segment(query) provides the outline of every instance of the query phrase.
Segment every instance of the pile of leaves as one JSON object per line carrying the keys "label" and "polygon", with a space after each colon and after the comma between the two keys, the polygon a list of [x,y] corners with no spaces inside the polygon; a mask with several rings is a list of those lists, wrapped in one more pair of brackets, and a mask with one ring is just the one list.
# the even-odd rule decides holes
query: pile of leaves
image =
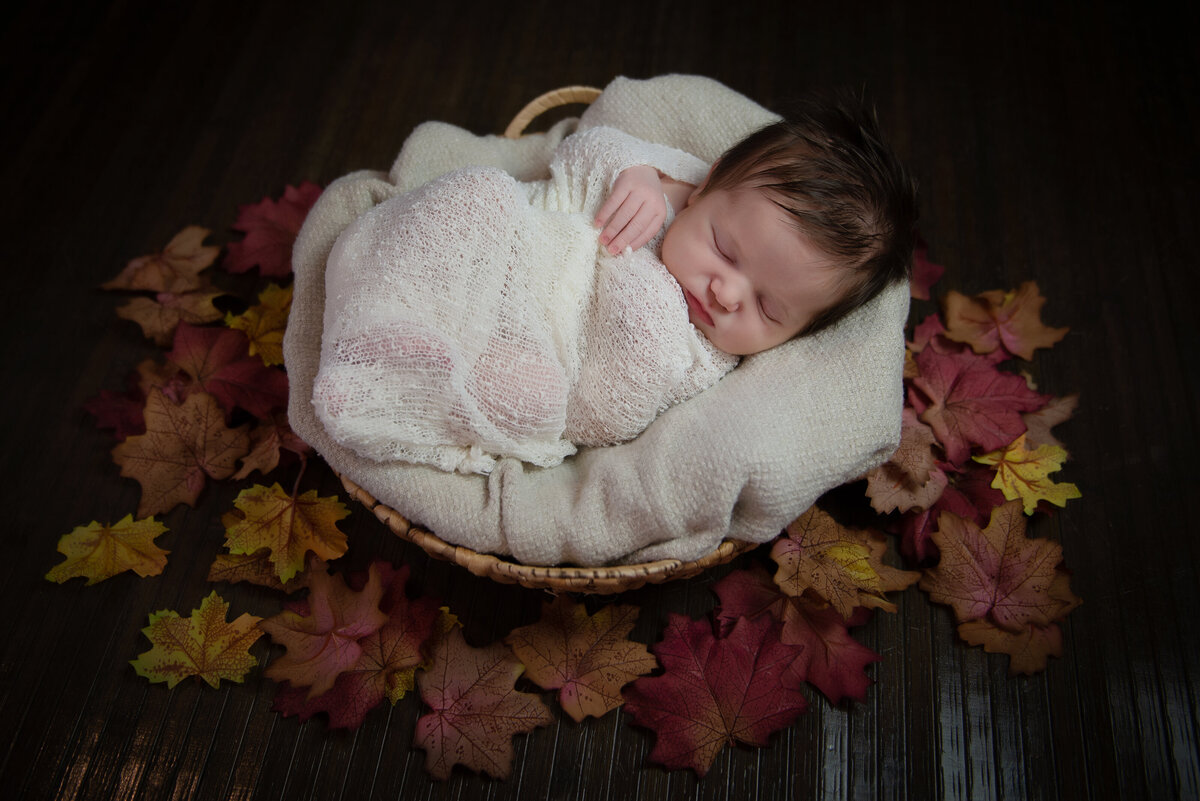
{"label": "pile of leaves", "polygon": [[[226,549],[210,567],[210,582],[252,582],[286,593],[283,611],[265,619],[244,613],[230,623],[228,605],[214,590],[187,619],[168,609],[151,614],[144,633],[153,646],[131,662],[139,675],[172,687],[185,678],[240,682],[257,662],[247,649],[264,633],[285,650],[264,671],[278,685],[274,710],[304,720],[323,714],[332,728],[358,728],[372,709],[417,690],[425,708],[413,736],[433,777],[445,779],[456,764],[500,778],[511,772],[512,737],[555,719],[541,695],[517,689],[518,680],[554,692],[562,711],[578,722],[624,706],[630,722],[656,732],[652,762],[704,774],[722,747],[737,742],[759,746],[806,711],[808,686],[835,703],[864,699],[871,683],[865,668],[881,658],[850,635],[877,610],[897,611],[889,595],[917,583],[933,601],[952,608],[964,641],[1010,656],[1010,672],[1033,673],[1062,651],[1058,623],[1076,604],[1057,543],[1026,536],[1026,518],[1080,495],[1074,485],[1050,480],[1068,455],[1049,429],[1070,416],[1077,399],[1042,396],[1027,377],[1002,366],[1058,342],[1066,332],[1040,323],[1041,297],[1032,281],[1011,292],[947,293],[942,310],[915,326],[907,352],[902,442],[894,457],[864,478],[868,523],[848,524],[836,505],[822,501],[793,523],[764,553],[751,554],[713,586],[718,607],[701,621],[673,614],[652,649],[629,639],[639,609],[612,602],[591,613],[564,595],[545,603],[539,620],[482,647],[466,643],[455,615],[436,600],[407,593],[408,568],[376,560],[360,575],[331,574],[328,563],[346,553],[346,538],[336,524],[350,512],[338,499],[298,490],[312,451],[288,428],[281,344],[291,298],[288,279],[292,241],[321,189],[305,184],[241,209],[234,227],[246,236],[227,247],[223,266],[236,274],[257,267],[268,283],[240,314],[219,311],[214,302],[224,294],[205,274],[221,253],[201,227],[186,227],[160,252],[135,259],[104,288],[138,294],[118,309],[165,352],[137,366],[123,392],[103,391],[86,406],[118,439],[112,460],[142,487],[138,511],[111,525],[83,525],[58,541],[64,559],[46,575],[57,582],[85,576],[89,585],[130,569],[142,577],[162,574],[169,553],[153,543],[167,528],[153,517],[198,501],[206,483],[297,470],[291,489],[257,483],[241,491],[223,519]],[[925,299],[943,270],[917,252],[914,297]],[[899,570],[885,563],[892,541],[916,570]]]}

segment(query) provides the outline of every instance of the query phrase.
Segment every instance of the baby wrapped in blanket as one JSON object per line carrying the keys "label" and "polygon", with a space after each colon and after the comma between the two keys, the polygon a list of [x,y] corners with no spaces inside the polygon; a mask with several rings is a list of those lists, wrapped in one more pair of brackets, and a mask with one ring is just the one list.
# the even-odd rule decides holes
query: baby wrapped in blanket
{"label": "baby wrapped in blanket", "polygon": [[[541,466],[555,465],[581,445],[610,445],[634,437],[664,409],[704,390],[735,365],[736,359],[830,325],[905,275],[911,246],[911,185],[861,116],[816,106],[803,120],[770,126],[733,147],[713,169],[693,156],[600,126],[569,137],[559,146],[547,180],[523,183],[493,169],[462,169],[368,210],[342,233],[328,259],[321,361],[312,399],[317,415],[334,440],[370,459],[426,463],[448,471],[488,473],[498,457],[510,456]],[[671,194],[676,219],[661,231],[664,190]],[[593,222],[607,223],[599,239]]]}

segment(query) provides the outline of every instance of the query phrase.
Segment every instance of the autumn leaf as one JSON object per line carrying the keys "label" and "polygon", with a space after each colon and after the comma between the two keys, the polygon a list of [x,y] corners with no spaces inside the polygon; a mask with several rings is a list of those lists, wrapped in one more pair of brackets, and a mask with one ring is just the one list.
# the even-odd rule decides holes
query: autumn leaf
{"label": "autumn leaf", "polygon": [[994,289],[971,298],[954,291],[948,292],[943,303],[947,337],[952,340],[969,344],[976,353],[989,353],[1001,347],[1010,353],[1028,360],[1033,358],[1033,351],[1038,348],[1050,347],[1062,339],[1069,329],[1065,328],[1053,329],[1044,325],[1040,318],[1040,310],[1045,301],[1039,292],[1036,282],[1026,281],[1016,291],[1004,292]]}
{"label": "autumn leaf", "polygon": [[565,712],[578,722],[588,716],[601,717],[622,703],[621,688],[639,676],[650,672],[658,665],[644,645],[627,640],[637,618],[638,607],[628,605],[607,605],[589,617],[583,604],[573,604],[565,594],[543,606],[541,619],[537,623],[513,630],[504,640],[526,667],[527,677],[544,689],[559,689],[559,702]]}
{"label": "autumn leaf", "polygon": [[1044,670],[1049,656],[1062,657],[1062,640],[1061,631],[1057,625],[1039,626],[1027,623],[1019,632],[1011,632],[995,625],[986,620],[976,620],[962,623],[958,626],[958,635],[971,645],[982,646],[987,653],[1001,653],[1009,655],[1009,675],[1021,674],[1028,675]]}
{"label": "autumn leaf", "polygon": [[87,526],[80,526],[59,539],[57,550],[67,558],[55,566],[45,575],[47,579],[60,583],[75,577],[86,577],[89,586],[127,570],[132,570],[142,577],[162,574],[168,552],[154,545],[153,540],[167,531],[167,527],[152,518],[134,521],[132,515],[127,515],[115,524],[108,526],[94,521]]}
{"label": "autumn leaf", "polygon": [[306,181],[298,187],[287,186],[281,199],[276,201],[266,197],[259,203],[241,206],[233,228],[246,234],[245,238],[228,246],[224,268],[232,273],[243,273],[257,265],[263,277],[282,277],[291,273],[291,252],[294,241],[309,210],[321,193],[321,187]]}
{"label": "autumn leaf", "polygon": [[282,288],[272,283],[259,294],[259,303],[240,315],[227,314],[225,322],[228,327],[242,331],[248,339],[250,355],[257,355],[266,366],[283,365],[282,343],[292,299],[292,286]]}
{"label": "autumn leaf", "polygon": [[948,461],[955,465],[965,463],[972,445],[980,445],[986,452],[1002,447],[1026,431],[1019,413],[1037,409],[1044,404],[1045,398],[1028,388],[1022,378],[998,370],[986,360],[969,353],[942,353],[928,346],[916,356],[920,376],[910,381],[924,396],[909,394],[909,400],[923,422],[928,424],[945,450]]}
{"label": "autumn leaf", "polygon": [[309,573],[308,583],[307,614],[286,610],[259,623],[259,627],[268,633],[273,641],[286,647],[286,653],[272,662],[264,672],[267,677],[278,682],[287,681],[297,687],[308,687],[308,698],[319,696],[331,688],[339,674],[352,668],[364,651],[358,641],[376,631],[388,621],[388,615],[379,608],[384,589],[378,565],[370,566],[365,587],[360,591],[351,590],[341,577],[328,575],[324,562],[315,561]]}
{"label": "autumn leaf", "polygon": [[551,723],[554,717],[538,696],[515,690],[515,682],[524,670],[521,663],[503,643],[494,643],[484,648],[473,648],[465,642],[461,630],[453,628],[438,640],[429,669],[418,675],[418,685],[422,699],[431,709],[418,720],[413,744],[426,752],[426,769],[435,779],[448,779],[455,764],[498,778],[508,778],[513,757],[512,736]]}
{"label": "autumn leaf", "polygon": [[988,527],[981,530],[976,524],[944,512],[932,537],[941,554],[940,563],[925,572],[920,584],[934,602],[951,605],[959,622],[986,619],[1010,631],[1018,632],[1027,624],[1045,626],[1061,616],[1069,604],[1051,590],[1062,555],[1060,545],[1045,539],[1028,539],[1025,535],[1026,526],[1020,502],[1011,501],[993,510]]}
{"label": "autumn leaf", "polygon": [[264,366],[260,360],[249,355],[246,338],[241,332],[230,329],[199,327],[182,324],[176,330],[173,349],[169,355],[170,361],[182,369],[207,392],[217,398],[225,409],[231,412],[236,405],[260,419],[269,418],[275,410],[286,408],[288,389],[287,379],[284,371]]}
{"label": "autumn leaf", "polygon": [[872,508],[882,514],[897,510],[906,512],[914,508],[929,508],[939,498],[947,483],[946,474],[937,468],[933,450],[936,440],[931,429],[919,421],[913,408],[904,407],[902,417],[902,433],[899,447],[889,460],[868,473],[867,495],[870,499]]}
{"label": "autumn leaf", "polygon": [[1050,473],[1058,471],[1067,457],[1066,451],[1059,446],[1043,445],[1031,450],[1026,447],[1024,434],[1002,450],[974,457],[974,461],[997,468],[992,486],[1001,490],[1008,500],[1022,500],[1025,515],[1032,514],[1039,501],[1047,501],[1061,507],[1065,506],[1067,500],[1082,497],[1078,487],[1072,483],[1055,483],[1048,477]]}
{"label": "autumn leaf", "polygon": [[884,595],[886,591],[903,589],[919,580],[919,573],[899,570],[883,564],[882,557],[886,550],[886,540],[873,532],[843,527],[828,513],[814,506],[789,526],[786,535],[777,539],[770,554],[778,565],[774,580],[788,595],[798,596],[811,589],[848,619],[856,606],[879,607],[895,612],[895,607]]}
{"label": "autumn leaf", "polygon": [[1051,428],[1071,418],[1078,404],[1079,395],[1053,398],[1039,410],[1021,416],[1027,428],[1027,446],[1052,445],[1063,448],[1063,444],[1052,435]]}
{"label": "autumn leaf", "polygon": [[227,517],[226,544],[230,553],[248,555],[266,547],[270,552],[270,559],[280,580],[286,582],[304,568],[306,555],[310,551],[321,559],[334,559],[344,554],[347,547],[346,536],[336,526],[337,521],[349,516],[349,510],[334,496],[319,498],[315,489],[296,497],[288,493],[276,482],[270,488],[257,484],[239,493],[233,505],[241,514]]}
{"label": "autumn leaf", "polygon": [[136,323],[140,326],[145,336],[161,347],[165,347],[171,344],[176,327],[181,322],[197,325],[221,319],[221,312],[212,304],[214,299],[224,294],[220,291],[198,291],[179,294],[169,293],[158,293],[153,299],[145,297],[134,298],[116,310],[118,316]]}
{"label": "autumn leaf", "polygon": [[116,278],[102,285],[103,289],[118,290],[146,290],[159,293],[181,293],[196,290],[203,284],[198,274],[212,264],[221,248],[214,246],[203,246],[203,240],[210,234],[209,230],[198,226],[188,226],[174,236],[162,251],[132,259]]}
{"label": "autumn leaf", "polygon": [[219,480],[232,476],[238,459],[245,454],[249,446],[249,439],[244,426],[232,430],[225,425],[223,412],[212,397],[204,393],[189,396],[181,405],[173,404],[155,389],[148,398],[145,410],[146,433],[128,438],[113,449],[112,455],[123,476],[134,478],[141,484],[142,494],[137,514],[140,518],[166,512],[181,502],[193,507],[208,477]]}
{"label": "autumn leaf", "polygon": [[942,277],[945,271],[944,267],[929,260],[928,255],[928,246],[924,240],[918,237],[917,245],[913,253],[912,276],[910,283],[910,293],[914,299],[929,300],[932,286]]}
{"label": "autumn leaf", "polygon": [[869,620],[870,612],[864,608],[856,609],[848,620],[829,605],[815,602],[807,598],[786,595],[772,580],[768,572],[757,564],[748,569],[732,571],[712,587],[720,599],[718,621],[722,631],[728,631],[742,617],[753,619],[765,613],[782,623],[780,640],[786,644],[804,647],[792,668],[797,675],[815,686],[835,705],[846,698],[862,701],[872,681],[865,673],[865,666],[881,659],[878,654],[854,640],[848,631],[851,626],[861,625]]}
{"label": "autumn leaf", "polygon": [[199,676],[215,689],[222,679],[241,683],[245,675],[258,662],[247,650],[263,634],[256,626],[260,619],[245,613],[230,623],[226,621],[228,605],[214,590],[188,618],[181,618],[175,611],[163,610],[149,615],[149,626],[141,630],[154,647],[131,661],[138,675],[155,682],[166,682],[170,689],[188,676]]}
{"label": "autumn leaf", "polygon": [[650,759],[669,768],[691,767],[702,778],[723,746],[736,742],[765,747],[770,734],[791,724],[807,707],[792,666],[803,650],[779,641],[779,623],[768,617],[738,620],[726,636],[715,638],[707,620],[693,621],[682,615],[670,615],[663,638],[653,649],[664,669],[663,675],[639,678],[624,692],[625,708],[634,724],[654,730],[658,734]]}
{"label": "autumn leaf", "polygon": [[297,435],[293,432],[288,422],[286,412],[280,411],[261,421],[250,431],[251,448],[249,452],[242,460],[242,465],[233,477],[236,481],[246,478],[255,470],[259,470],[263,475],[269,474],[279,465],[281,454],[285,451],[304,458],[311,452],[311,448]]}
{"label": "autumn leaf", "polygon": [[250,554],[218,554],[210,567],[207,579],[211,583],[222,582],[231,583],[246,582],[289,593],[297,590],[305,586],[305,578],[302,573],[286,582],[280,580],[271,561],[269,549],[263,548]]}
{"label": "autumn leaf", "polygon": [[303,721],[322,711],[328,715],[330,727],[355,729],[362,725],[366,714],[386,699],[394,704],[414,687],[415,670],[426,661],[425,646],[430,640],[439,617],[437,602],[425,597],[409,601],[404,592],[409,572],[406,566],[396,570],[384,562],[375,562],[386,590],[381,605],[389,620],[376,631],[358,640],[362,653],[354,666],[340,673],[329,691],[313,698],[302,688],[283,686],[276,695],[273,709],[285,715],[296,715]]}
{"label": "autumn leaf", "polygon": [[104,389],[95,397],[84,403],[84,409],[94,416],[98,427],[113,429],[114,436],[120,441],[132,436],[145,433],[145,425],[143,412],[146,401],[145,394],[138,388],[136,375],[131,375],[128,389],[122,393]]}

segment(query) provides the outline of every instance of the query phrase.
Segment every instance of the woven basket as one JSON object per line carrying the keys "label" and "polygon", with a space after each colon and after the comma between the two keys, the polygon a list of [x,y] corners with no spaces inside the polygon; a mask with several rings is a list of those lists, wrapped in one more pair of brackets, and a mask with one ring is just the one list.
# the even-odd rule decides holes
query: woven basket
{"label": "woven basket", "polygon": [[[753,548],[756,544],[726,539],[715,550],[698,560],[688,561],[673,559],[608,567],[536,566],[521,564],[445,542],[433,533],[413,524],[396,511],[373,497],[370,493],[348,478],[338,474],[349,495],[367,507],[398,536],[415,544],[433,557],[454,563],[469,570],[472,574],[504,583],[559,592],[614,594],[665,581],[690,577],[731,560],[740,554]],[[549,109],[572,103],[590,104],[602,91],[593,87],[571,86],[547,92],[527,104],[513,119],[503,134],[508,138],[518,138],[533,119]]]}

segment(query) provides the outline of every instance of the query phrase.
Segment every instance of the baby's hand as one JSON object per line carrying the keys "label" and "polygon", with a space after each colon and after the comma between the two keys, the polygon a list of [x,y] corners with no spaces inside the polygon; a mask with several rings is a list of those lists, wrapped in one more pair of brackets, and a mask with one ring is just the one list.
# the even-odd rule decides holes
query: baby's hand
{"label": "baby's hand", "polygon": [[601,244],[606,246],[609,253],[614,255],[623,251],[626,246],[637,249],[649,242],[666,221],[666,203],[661,182],[657,170],[649,166],[636,166],[622,170],[614,184],[611,194],[600,209],[594,222],[595,227],[603,227],[599,239]]}

